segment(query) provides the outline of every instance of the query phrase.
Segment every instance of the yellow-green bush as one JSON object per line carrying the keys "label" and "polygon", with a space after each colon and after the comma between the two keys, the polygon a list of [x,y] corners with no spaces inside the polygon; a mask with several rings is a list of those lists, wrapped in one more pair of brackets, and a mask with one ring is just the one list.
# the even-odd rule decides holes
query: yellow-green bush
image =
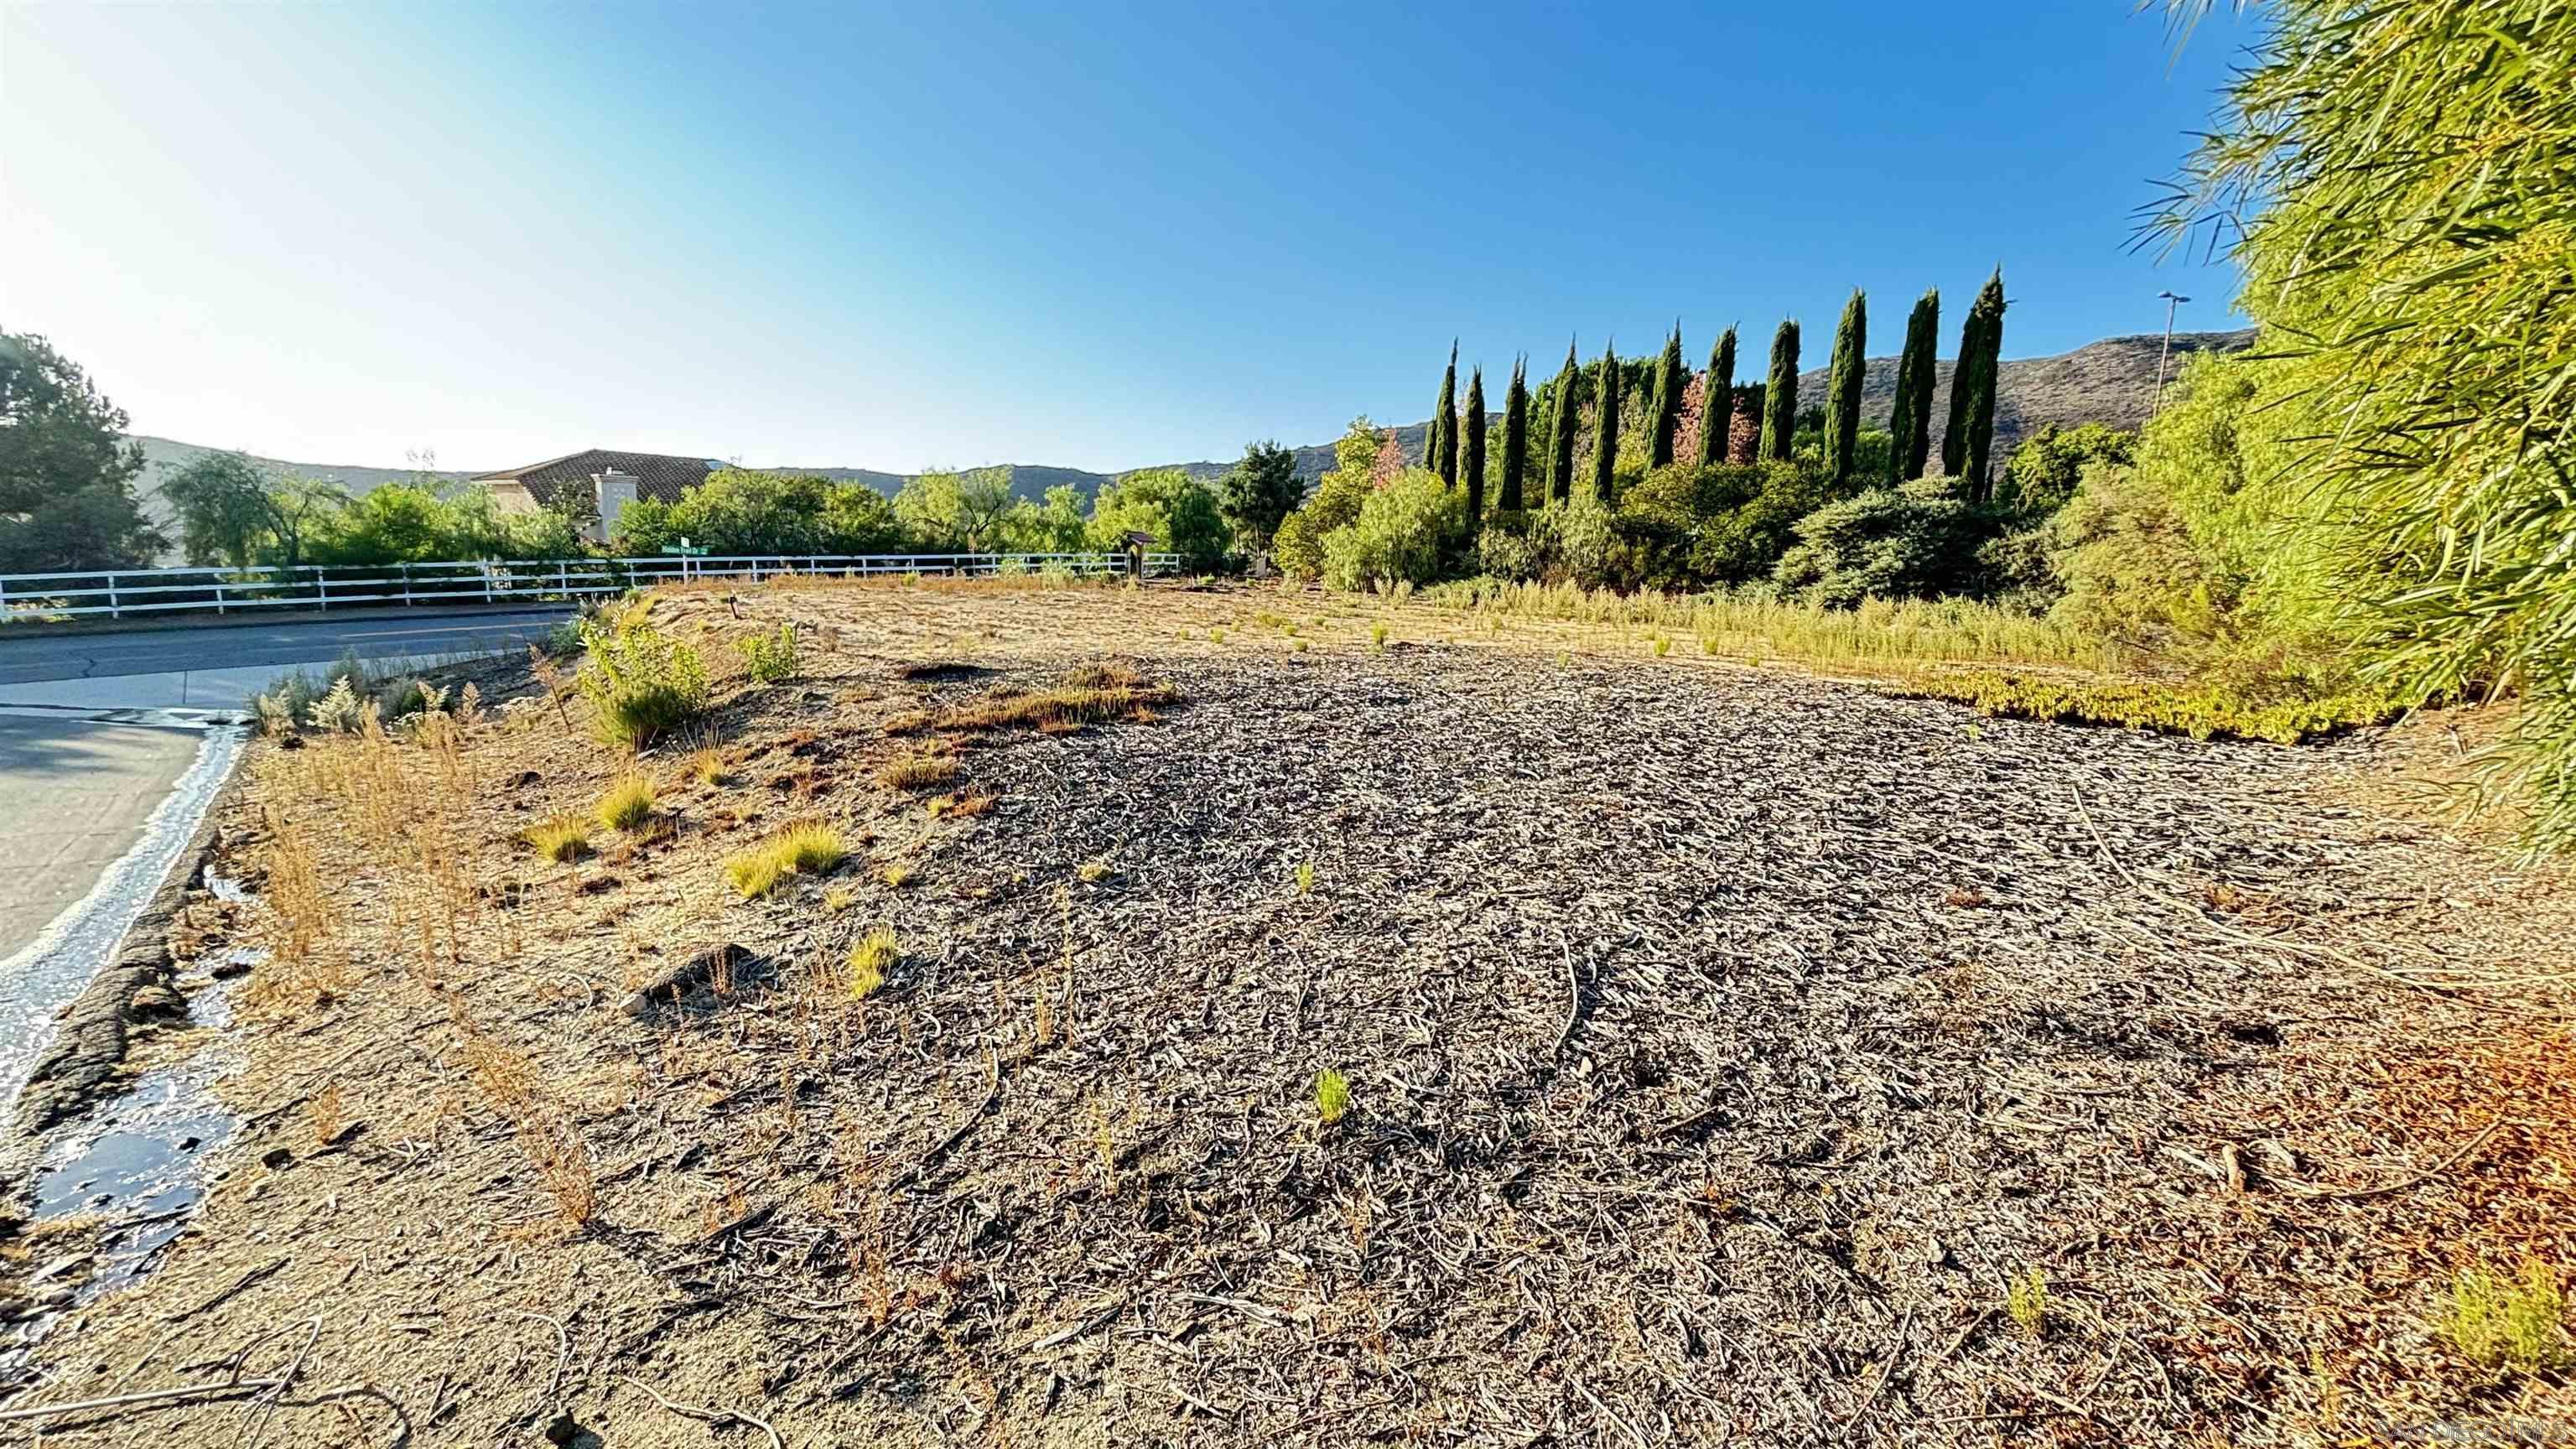
{"label": "yellow-green bush", "polygon": [[818,821],[794,824],[749,850],[727,859],[724,869],[728,880],[746,900],[766,895],[794,875],[812,876],[827,873],[847,858],[848,849],[838,829]]}

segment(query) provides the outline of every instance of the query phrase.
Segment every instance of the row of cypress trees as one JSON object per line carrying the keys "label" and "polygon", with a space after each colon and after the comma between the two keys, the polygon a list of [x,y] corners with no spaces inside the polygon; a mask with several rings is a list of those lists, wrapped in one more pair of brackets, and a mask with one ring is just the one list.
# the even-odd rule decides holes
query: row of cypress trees
{"label": "row of cypress trees", "polygon": [[[2005,301],[1999,267],[1980,291],[1963,323],[1943,442],[1943,472],[1962,481],[1969,501],[1986,502]],[[1892,485],[1923,476],[1928,460],[1940,303],[1937,287],[1915,301],[1899,358],[1890,423],[1893,442],[1886,477],[1864,481]],[[1841,315],[1826,384],[1823,464],[1836,487],[1856,482],[1857,446],[1867,359],[1866,295],[1856,288]],[[1470,518],[1483,516],[1487,423],[1481,367],[1472,370],[1463,414],[1456,402],[1457,347],[1454,341],[1426,442],[1424,463],[1454,487],[1464,474]],[[1765,460],[1789,460],[1798,414],[1800,324],[1788,318],[1775,331],[1762,399],[1756,457]],[[1540,504],[1570,501],[1576,476],[1578,358],[1572,342],[1555,383],[1547,456],[1538,460]],[[1702,422],[1691,463],[1725,462],[1733,420],[1738,334],[1730,325],[1712,348],[1703,384]],[[1672,464],[1689,376],[1677,321],[1656,364],[1649,400],[1651,465]],[[1516,359],[1505,401],[1498,507],[1515,512],[1524,506],[1530,404],[1525,357]],[[1599,499],[1611,498],[1620,426],[1620,375],[1614,343],[1605,347],[1586,481]]]}

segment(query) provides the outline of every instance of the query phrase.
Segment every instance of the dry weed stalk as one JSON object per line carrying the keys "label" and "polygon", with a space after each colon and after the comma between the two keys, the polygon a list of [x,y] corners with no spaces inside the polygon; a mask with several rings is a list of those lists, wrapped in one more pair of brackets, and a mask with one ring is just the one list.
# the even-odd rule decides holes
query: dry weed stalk
{"label": "dry weed stalk", "polygon": [[597,1182],[586,1145],[576,1127],[542,1094],[539,1070],[532,1059],[482,1032],[452,996],[449,1003],[460,1061],[479,1093],[511,1123],[540,1180],[567,1221],[577,1227],[587,1225],[597,1214]]}

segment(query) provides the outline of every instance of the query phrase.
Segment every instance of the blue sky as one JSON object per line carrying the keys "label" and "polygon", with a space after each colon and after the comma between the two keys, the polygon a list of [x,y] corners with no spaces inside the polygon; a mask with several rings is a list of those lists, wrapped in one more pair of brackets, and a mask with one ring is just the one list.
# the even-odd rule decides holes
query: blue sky
{"label": "blue sky", "polygon": [[2015,0],[1965,8],[1899,0],[1810,0],[1802,5],[1708,7],[945,6],[0,6],[0,328],[48,333],[151,433],[308,461],[386,465],[426,447],[447,467],[500,467],[592,445],[882,469],[1034,461],[1104,469],[1236,454],[1248,438],[1325,441],[1361,411],[1389,423],[1427,415],[1450,337],[1499,384],[1516,350],[1551,369],[1568,339],[1648,351],[1677,314],[1694,363],[1722,325],[1740,321],[1757,354],[1781,315],[1802,319],[1813,366],[1853,285],[1871,293],[1874,353],[1892,352],[1913,296],[1942,287],[1946,353],[1967,297],[1999,261],[2012,297],[2006,355],[2039,355],[2162,324],[2159,289],[2191,293],[2180,326],[2229,326],[2230,274],[2129,253],[2130,215],[2181,156],[2245,30],[2214,17],[2177,60],[2159,19],[2122,0]]}

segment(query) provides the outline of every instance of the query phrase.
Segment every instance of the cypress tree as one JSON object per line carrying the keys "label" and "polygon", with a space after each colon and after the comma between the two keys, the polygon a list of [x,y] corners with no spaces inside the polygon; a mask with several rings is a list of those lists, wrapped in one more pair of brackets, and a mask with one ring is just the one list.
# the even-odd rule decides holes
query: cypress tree
{"label": "cypress tree", "polygon": [[1439,473],[1445,483],[1454,485],[1457,480],[1456,360],[1457,345],[1453,339],[1452,353],[1444,375],[1433,419],[1431,436],[1426,440],[1426,465]]}
{"label": "cypress tree", "polygon": [[2004,300],[1999,267],[1974,301],[1962,326],[1959,356],[1953,370],[1948,420],[1943,443],[1944,470],[1962,498],[1972,502],[1984,501],[1987,486],[1985,475],[1991,441]]}
{"label": "cypress tree", "polygon": [[1827,476],[1837,488],[1849,482],[1853,467],[1853,455],[1857,438],[1863,378],[1866,364],[1866,306],[1864,293],[1856,287],[1840,319],[1829,372],[1824,437],[1824,458]]}
{"label": "cypress tree", "polygon": [[1775,335],[1766,385],[1758,456],[1764,460],[1789,460],[1796,423],[1799,346],[1800,336],[1798,323],[1792,319],[1782,321]]}
{"label": "cypress tree", "polygon": [[1505,513],[1517,513],[1523,509],[1523,476],[1527,463],[1528,394],[1525,382],[1525,355],[1516,360],[1507,394],[1498,508]]}
{"label": "cypress tree", "polygon": [[1590,471],[1590,482],[1594,500],[1606,508],[1615,503],[1615,468],[1619,430],[1620,378],[1614,340],[1606,348],[1600,367],[1596,416],[1596,433]]}
{"label": "cypress tree", "polygon": [[1571,501],[1574,447],[1578,415],[1574,406],[1580,375],[1576,359],[1576,342],[1570,339],[1566,361],[1556,381],[1545,481],[1548,504],[1559,504]]}
{"label": "cypress tree", "polygon": [[1928,460],[1931,401],[1935,382],[1939,296],[1937,288],[1929,289],[1913,306],[1899,363],[1891,416],[1891,486],[1922,476]]}
{"label": "cypress tree", "polygon": [[1480,364],[1472,371],[1462,418],[1463,440],[1458,461],[1465,482],[1468,526],[1471,535],[1481,524],[1483,514],[1486,431],[1485,407]]}
{"label": "cypress tree", "polygon": [[1979,349],[1978,335],[1982,322],[1980,313],[1973,306],[1962,322],[1957,354],[1954,362],[1942,446],[1943,473],[1955,481],[1963,476],[1965,447],[1968,429],[1966,421],[1970,378]]}
{"label": "cypress tree", "polygon": [[1652,466],[1665,466],[1673,461],[1675,434],[1688,381],[1688,374],[1683,364],[1678,320],[1659,360],[1655,376],[1652,410],[1653,425],[1650,461]]}
{"label": "cypress tree", "polygon": [[1707,376],[1703,383],[1703,413],[1697,461],[1703,465],[1724,463],[1727,459],[1734,398],[1733,376],[1736,350],[1736,331],[1731,325],[1722,335],[1712,353]]}
{"label": "cypress tree", "polygon": [[1969,422],[1964,475],[1972,485],[1971,497],[1980,504],[1991,499],[1989,464],[1999,381],[2000,352],[2006,301],[1998,267],[1972,306],[1972,312],[1983,312],[1986,318],[1979,334],[1979,360],[1969,405]]}

